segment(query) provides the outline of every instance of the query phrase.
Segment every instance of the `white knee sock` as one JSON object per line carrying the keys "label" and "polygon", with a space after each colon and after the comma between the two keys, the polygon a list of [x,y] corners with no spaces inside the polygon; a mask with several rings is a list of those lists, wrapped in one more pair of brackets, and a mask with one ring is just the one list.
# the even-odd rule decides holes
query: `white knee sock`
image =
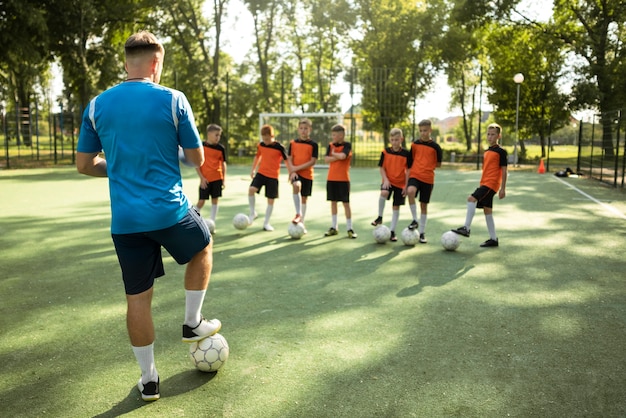
{"label": "white knee sock", "polygon": [[409,207],[410,207],[410,211],[412,215],[412,219],[415,220],[417,220],[417,213],[416,204],[410,204]]}
{"label": "white knee sock", "polygon": [[200,322],[202,317],[201,312],[202,307],[204,300],[206,290],[185,290],[186,301],[185,310],[185,319],[184,323],[191,327],[196,327]]}
{"label": "white knee sock", "polygon": [[255,209],[255,196],[254,194],[248,196],[249,206],[249,214],[250,220],[251,222],[254,218],[256,212]]}
{"label": "white knee sock", "polygon": [[390,230],[395,232],[396,227],[399,219],[399,210],[393,210],[392,214],[392,218],[390,226]]}
{"label": "white knee sock", "polygon": [[269,223],[273,209],[273,205],[269,205],[268,203],[266,210],[265,215],[264,225],[270,225]]}
{"label": "white knee sock", "polygon": [[486,213],[485,218],[485,219],[488,231],[491,239],[493,240],[497,240],[497,237],[495,229],[495,223],[492,214],[487,215]]}
{"label": "white knee sock", "polygon": [[331,227],[335,229],[339,228],[338,227],[338,218],[336,214],[332,214],[331,217]]}
{"label": "white knee sock", "polygon": [[386,200],[384,197],[380,196],[379,198],[378,207],[378,216],[381,217],[383,216]]}
{"label": "white knee sock", "polygon": [[211,215],[210,215],[212,220],[215,222],[218,211],[218,206],[217,204],[213,204],[211,207]]}
{"label": "white knee sock", "polygon": [[352,230],[352,222],[351,218],[346,218],[346,229],[348,230]]}
{"label": "white knee sock", "polygon": [[133,351],[141,370],[142,382],[144,385],[152,381],[156,382],[158,379],[158,373],[155,365],[154,354],[154,343],[146,346],[138,347],[132,346]]}
{"label": "white knee sock", "polygon": [[466,218],[464,226],[469,230],[471,228],[471,224],[473,220],[473,218],[475,214],[477,203],[475,202],[469,202],[468,200],[467,205],[467,209]]}
{"label": "white knee sock", "polygon": [[296,213],[299,214],[301,214],[302,206],[301,199],[301,195],[299,194],[293,194],[293,199]]}
{"label": "white knee sock", "polygon": [[301,207],[301,215],[302,221],[304,224],[304,219],[306,214],[307,206],[306,204],[302,204]]}
{"label": "white knee sock", "polygon": [[421,214],[420,218],[418,231],[421,234],[425,233],[425,229],[427,221],[427,214]]}

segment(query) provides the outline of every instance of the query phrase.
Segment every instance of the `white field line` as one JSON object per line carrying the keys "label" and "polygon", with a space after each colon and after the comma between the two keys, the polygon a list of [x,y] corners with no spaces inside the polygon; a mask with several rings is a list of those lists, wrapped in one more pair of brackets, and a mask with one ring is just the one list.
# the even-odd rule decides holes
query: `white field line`
{"label": "white field line", "polygon": [[569,183],[557,177],[553,176],[552,178],[562,183],[571,188],[583,196],[601,206],[605,208],[609,212],[625,220],[626,220],[626,215],[621,212],[614,207],[597,199],[581,190]]}

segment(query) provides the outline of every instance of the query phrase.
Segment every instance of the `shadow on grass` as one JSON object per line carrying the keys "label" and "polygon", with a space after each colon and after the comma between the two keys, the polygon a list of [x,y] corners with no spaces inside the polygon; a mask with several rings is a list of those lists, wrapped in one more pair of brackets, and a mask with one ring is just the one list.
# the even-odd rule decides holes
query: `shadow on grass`
{"label": "shadow on grass", "polygon": [[408,297],[416,295],[420,293],[424,288],[429,287],[439,287],[444,286],[453,281],[461,277],[475,267],[472,265],[470,266],[465,266],[463,269],[443,280],[430,278],[426,279],[422,279],[419,283],[413,286],[407,287],[399,291],[397,294],[398,297]]}
{"label": "shadow on grass", "polygon": [[[205,373],[194,370],[187,370],[169,378],[161,382],[160,387],[162,396],[172,397],[181,395],[197,389],[210,381],[216,376],[217,372],[209,373]],[[150,404],[150,402],[146,402],[141,399],[137,388],[133,387],[127,396],[109,410],[94,416],[99,418],[118,417],[139,409]]]}

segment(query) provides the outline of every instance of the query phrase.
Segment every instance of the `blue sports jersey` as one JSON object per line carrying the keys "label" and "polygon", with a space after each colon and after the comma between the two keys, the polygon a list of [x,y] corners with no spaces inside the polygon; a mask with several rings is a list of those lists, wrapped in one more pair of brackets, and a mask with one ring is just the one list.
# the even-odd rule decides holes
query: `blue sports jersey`
{"label": "blue sports jersey", "polygon": [[148,81],[136,82],[125,82],[107,90],[92,100],[84,112],[77,149],[78,152],[89,153],[104,151],[107,162],[112,216],[111,233],[118,234],[144,232],[166,228],[176,224],[188,211],[189,203],[183,191],[178,155],[178,146],[185,148],[200,148],[202,144],[195,122],[191,106],[183,93]]}

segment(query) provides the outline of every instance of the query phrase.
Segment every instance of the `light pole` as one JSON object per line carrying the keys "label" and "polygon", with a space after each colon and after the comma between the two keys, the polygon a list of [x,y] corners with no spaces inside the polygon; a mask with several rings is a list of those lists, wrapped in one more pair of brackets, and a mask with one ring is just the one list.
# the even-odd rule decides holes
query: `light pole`
{"label": "light pole", "polygon": [[517,86],[516,110],[515,127],[516,133],[516,137],[514,147],[514,156],[513,160],[514,165],[518,165],[518,154],[519,132],[519,108],[520,86],[524,80],[524,76],[521,72],[514,75],[513,79]]}

